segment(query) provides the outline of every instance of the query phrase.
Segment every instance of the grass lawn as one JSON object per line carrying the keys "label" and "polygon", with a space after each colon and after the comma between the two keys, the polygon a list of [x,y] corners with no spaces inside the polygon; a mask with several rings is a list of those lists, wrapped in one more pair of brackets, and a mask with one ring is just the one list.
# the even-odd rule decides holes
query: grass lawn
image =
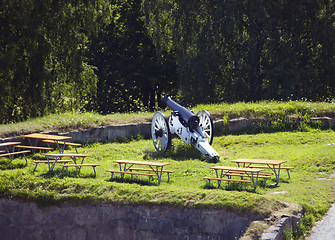
{"label": "grass lawn", "polygon": [[[151,139],[147,140],[137,136],[132,139],[124,139],[112,142],[85,144],[79,149],[79,153],[92,155],[84,163],[98,163],[102,165],[96,168],[97,174],[95,178],[91,167],[83,168],[79,175],[71,168],[69,177],[61,167],[56,167],[54,173],[48,173],[47,165],[40,164],[34,173],[34,165],[31,160],[45,159],[43,155],[37,154],[28,157],[28,165],[20,158],[10,161],[6,158],[0,158],[0,197],[17,198],[36,202],[41,206],[59,204],[65,201],[78,202],[87,202],[99,204],[105,202],[120,204],[147,205],[171,205],[179,207],[202,208],[219,208],[252,215],[256,219],[271,218],[274,224],[282,214],[290,214],[302,206],[305,212],[298,235],[301,239],[307,234],[313,224],[325,214],[335,198],[335,145],[326,145],[335,142],[334,128],[325,127],[308,121],[309,117],[320,116],[335,117],[335,105],[330,103],[291,102],[270,102],[205,105],[195,106],[194,113],[205,108],[216,118],[221,118],[226,122],[233,117],[263,118],[274,119],[272,126],[233,134],[225,131],[217,132],[214,138],[213,146],[221,156],[219,163],[208,162],[193,146],[184,144],[180,139],[173,138],[171,149],[164,154],[156,153]],[[278,187],[264,187],[261,179],[255,192],[249,183],[245,192],[242,184],[223,183],[218,190],[216,181],[210,188],[203,177],[214,176],[214,172],[208,168],[215,165],[237,166],[230,161],[239,158],[253,158],[287,160],[286,166],[294,166],[289,179],[285,171],[281,171],[280,181]],[[0,137],[42,131],[58,131],[62,132],[77,129],[125,123],[150,122],[153,114],[151,113],[115,114],[106,116],[90,113],[81,114],[69,113],[28,120],[21,123],[0,125]],[[112,161],[119,159],[166,162],[171,164],[163,169],[175,170],[167,183],[167,175],[163,175],[161,183],[158,187],[156,177],[148,185],[148,178],[143,176],[132,178],[128,175],[123,183],[119,177],[110,182],[110,174],[105,171],[109,169],[118,169],[118,165]],[[289,117],[303,119],[298,125],[288,121]],[[257,236],[262,226],[255,226],[253,234]],[[75,149],[69,148],[66,153],[74,153]],[[272,177],[267,184],[275,183]],[[164,113],[169,116],[169,110]]]}
{"label": "grass lawn", "polygon": [[[303,206],[306,212],[303,226],[308,228],[326,212],[334,198],[335,145],[326,145],[335,141],[333,130],[311,130],[303,132],[287,132],[246,134],[227,134],[219,135],[214,138],[213,147],[221,154],[220,163],[210,163],[192,146],[184,144],[181,140],[173,138],[171,150],[164,154],[160,154],[155,151],[151,140],[137,139],[130,141],[107,143],[97,143],[86,145],[79,149],[80,153],[92,155],[85,163],[98,163],[102,166],[96,168],[98,174],[95,179],[91,167],[83,168],[79,176],[71,169],[69,178],[61,168],[57,166],[54,173],[48,173],[47,166],[40,164],[33,173],[34,164],[30,160],[44,158],[37,153],[29,159],[28,166],[24,166],[24,160],[16,159],[11,162],[5,158],[0,159],[2,171],[0,173],[0,195],[8,197],[17,197],[35,201],[41,205],[57,204],[66,201],[112,202],[120,204],[152,204],[156,205],[165,204],[183,207],[205,207],[222,208],[255,215],[255,217],[267,217],[276,212],[285,212],[296,211],[295,204]],[[214,172],[208,167],[219,164],[237,166],[230,161],[239,158],[282,159],[289,161],[284,165],[296,167],[291,172],[291,179],[287,176],[286,171],[281,171],[280,184],[276,187],[264,187],[261,179],[255,192],[249,183],[244,193],[242,184],[230,184],[224,183],[218,190],[216,181],[209,189],[203,176],[213,176]],[[159,187],[155,178],[148,185],[148,178],[143,176],[132,178],[128,175],[123,183],[119,177],[113,181],[109,180],[110,176],[106,169],[118,169],[118,165],[112,162],[118,159],[129,159],[134,160],[167,162],[171,164],[164,169],[176,170],[171,174],[169,183],[165,174]],[[274,178],[268,180],[268,184],[274,183]],[[73,148],[66,152],[75,152]]]}
{"label": "grass lawn", "polygon": [[[225,103],[217,104],[195,106],[189,109],[196,113],[201,110],[208,110],[214,119],[222,119],[226,122],[230,119],[240,117],[274,119],[282,121],[290,117],[301,118],[305,118],[318,116],[335,117],[335,104],[332,102],[319,102],[297,101],[288,101],[284,102],[272,101],[260,101],[262,102],[250,103],[240,102],[232,104]],[[0,137],[16,135],[20,135],[32,132],[49,131],[65,132],[73,130],[86,129],[109,125],[117,125],[122,124],[150,122],[154,113],[148,112],[130,113],[102,115],[95,113],[86,113],[70,112],[72,113],[52,114],[47,116],[30,119],[22,122],[9,124],[0,124]],[[170,115],[171,110],[161,109],[166,116]]]}

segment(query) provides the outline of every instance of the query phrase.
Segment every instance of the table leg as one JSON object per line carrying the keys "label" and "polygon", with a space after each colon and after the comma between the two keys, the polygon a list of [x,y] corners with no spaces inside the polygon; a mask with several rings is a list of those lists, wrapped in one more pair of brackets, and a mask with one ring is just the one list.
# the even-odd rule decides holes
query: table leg
{"label": "table leg", "polygon": [[279,183],[280,169],[281,171],[280,167],[281,169],[281,164],[279,164],[278,167],[278,173],[277,177],[278,175],[277,180],[277,185]]}
{"label": "table leg", "polygon": [[[258,182],[258,178],[259,174],[257,171],[256,180],[254,183],[254,189],[256,190]],[[252,178],[254,179],[253,172],[252,174]]]}
{"label": "table leg", "polygon": [[[58,159],[62,159],[59,157],[60,158],[56,157],[55,156],[55,160],[52,166],[51,170],[52,172],[56,164]],[[49,163],[49,160],[48,161]]]}
{"label": "table leg", "polygon": [[[124,164],[124,169],[122,170],[122,165],[123,164],[119,163],[120,171],[127,171],[126,170],[126,164]],[[124,177],[124,173],[120,173],[122,180]]]}
{"label": "table leg", "polygon": [[65,150],[66,143],[65,140],[62,148],[61,154],[63,154]]}
{"label": "table leg", "polygon": [[[57,158],[55,158],[55,161],[53,165],[51,167],[50,165],[50,161],[49,156],[46,156],[48,164],[49,171],[53,171],[54,166],[57,160]],[[37,166],[36,164],[36,166],[35,169]]]}
{"label": "table leg", "polygon": [[156,168],[158,179],[158,185],[160,185],[162,174],[163,168],[162,166],[159,174],[159,167]]}
{"label": "table leg", "polygon": [[61,149],[58,141],[54,140],[54,144],[55,143],[60,154],[62,154],[63,153]]}
{"label": "table leg", "polygon": [[[215,170],[217,179],[218,178],[222,178],[223,176],[223,170],[221,170],[220,177],[219,176],[218,170],[216,168]],[[222,180],[218,180],[218,187],[220,187],[221,181]]]}
{"label": "table leg", "polygon": [[[5,146],[5,151],[8,153],[10,153],[10,148],[7,146]],[[9,156],[9,159],[12,160],[12,157],[14,156]]]}
{"label": "table leg", "polygon": [[[76,159],[76,158],[77,157],[73,156],[70,158],[73,160],[74,164],[77,164]],[[81,166],[76,166],[77,171],[78,169],[78,175],[80,172]],[[81,163],[82,165],[84,158],[83,156],[83,158],[83,159]]]}
{"label": "table leg", "polygon": [[276,183],[273,185],[277,186],[279,182],[280,170],[281,163],[280,165],[279,163],[278,172],[277,172],[274,164],[272,168],[269,164],[268,167],[274,172],[276,179]]}
{"label": "table leg", "polygon": [[158,166],[157,165],[156,170],[151,166],[149,166],[157,176],[158,180],[158,185],[160,185],[162,175],[163,169],[163,168],[162,166],[160,171]]}
{"label": "table leg", "polygon": [[[34,144],[32,143],[30,138],[28,138],[29,145],[32,146],[36,146],[34,147],[38,146],[39,140],[40,139],[35,139],[35,143]],[[32,153],[35,154],[36,150],[34,149],[32,149]]]}

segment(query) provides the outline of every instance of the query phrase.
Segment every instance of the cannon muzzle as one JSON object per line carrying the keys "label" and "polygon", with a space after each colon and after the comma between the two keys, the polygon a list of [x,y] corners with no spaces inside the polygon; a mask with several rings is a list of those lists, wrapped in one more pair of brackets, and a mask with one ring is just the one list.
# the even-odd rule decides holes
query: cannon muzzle
{"label": "cannon muzzle", "polygon": [[179,118],[180,118],[180,122],[187,127],[189,127],[191,131],[195,130],[199,124],[199,117],[192,112],[186,108],[173,101],[169,95],[167,95],[161,100],[164,102],[170,107],[173,111],[178,112]]}

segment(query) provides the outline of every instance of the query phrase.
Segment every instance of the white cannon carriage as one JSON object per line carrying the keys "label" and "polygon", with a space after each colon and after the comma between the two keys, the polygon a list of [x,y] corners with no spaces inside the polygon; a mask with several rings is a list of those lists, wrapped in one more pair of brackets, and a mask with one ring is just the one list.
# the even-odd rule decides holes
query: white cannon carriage
{"label": "white cannon carriage", "polygon": [[174,134],[178,135],[186,144],[192,144],[203,154],[209,159],[214,159],[218,160],[220,156],[211,145],[213,140],[213,122],[209,113],[204,110],[199,111],[196,115],[191,111],[173,101],[169,95],[167,95],[161,100],[164,102],[173,110],[168,120],[163,113],[159,112],[155,113],[152,120],[151,129],[152,140],[157,151],[162,152],[166,152],[171,145],[171,136]]}

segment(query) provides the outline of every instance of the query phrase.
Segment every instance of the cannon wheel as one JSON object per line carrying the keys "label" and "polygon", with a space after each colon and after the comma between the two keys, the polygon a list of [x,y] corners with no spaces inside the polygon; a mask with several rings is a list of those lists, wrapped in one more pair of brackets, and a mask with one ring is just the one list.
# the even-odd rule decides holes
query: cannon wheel
{"label": "cannon wheel", "polygon": [[160,112],[158,112],[154,114],[151,125],[151,132],[153,143],[157,151],[162,152],[166,152],[171,145],[171,133],[169,128],[168,121],[164,114]]}
{"label": "cannon wheel", "polygon": [[213,121],[210,114],[205,110],[202,110],[198,112],[197,115],[198,116],[200,121],[199,120],[199,125],[203,128],[206,135],[206,137],[210,145],[212,144],[213,140]]}

